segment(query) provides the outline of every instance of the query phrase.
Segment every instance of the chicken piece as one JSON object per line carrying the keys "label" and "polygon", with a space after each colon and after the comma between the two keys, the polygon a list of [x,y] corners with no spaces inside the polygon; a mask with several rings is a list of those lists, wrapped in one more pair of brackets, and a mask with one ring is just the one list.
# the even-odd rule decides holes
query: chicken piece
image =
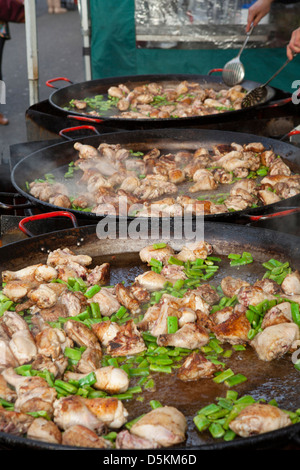
{"label": "chicken piece", "polygon": [[272,204],[280,201],[282,199],[274,192],[266,189],[262,190],[264,189],[258,191],[258,196],[261,201],[264,205]]}
{"label": "chicken piece", "polygon": [[218,186],[218,184],[214,177],[214,176],[211,171],[202,168],[197,170],[196,171],[193,175],[193,180],[195,183],[189,189],[190,193],[194,193],[199,191],[212,190],[216,189]]}
{"label": "chicken piece", "polygon": [[211,255],[213,250],[212,246],[208,243],[204,241],[196,241],[198,242],[193,242],[188,244],[184,246],[181,250],[176,256],[176,258],[182,261],[194,261],[199,258],[201,259],[205,259],[208,257],[207,256]]}
{"label": "chicken piece", "polygon": [[264,152],[266,150],[264,146],[261,142],[252,142],[244,145],[244,150],[253,152],[258,153]]}
{"label": "chicken piece", "polygon": [[17,395],[14,407],[15,411],[24,412],[33,412],[45,410],[51,418],[53,411],[53,404],[56,398],[57,394],[56,390],[48,384],[46,380],[38,376],[20,376],[11,368],[3,371],[2,374],[8,384],[15,388]]}
{"label": "chicken piece", "polygon": [[[152,317],[150,333],[154,336],[158,337],[159,335],[166,334],[168,330],[167,326],[168,316],[176,316],[178,319],[180,316],[178,299],[174,298],[170,297],[172,296],[163,295],[158,305],[159,311],[156,320]],[[144,321],[149,320],[149,316],[147,314],[146,320],[144,316]],[[157,312],[155,312],[156,317]]]}
{"label": "chicken piece", "polygon": [[56,206],[66,208],[71,208],[72,204],[72,203],[69,197],[65,195],[61,194],[53,194],[49,199],[49,203]]}
{"label": "chicken piece", "polygon": [[235,196],[229,196],[224,202],[225,205],[228,210],[230,209],[235,211],[239,211],[244,210],[251,205],[248,200],[243,197],[239,195]]}
{"label": "chicken piece", "polygon": [[27,296],[28,292],[34,287],[30,282],[28,282],[21,280],[14,280],[7,282],[2,291],[4,295],[14,302],[18,302]]}
{"label": "chicken piece", "polygon": [[196,312],[190,308],[186,307],[182,307],[178,309],[179,318],[178,320],[178,324],[179,328],[180,328],[187,323],[191,323],[196,322],[196,321],[198,317]]}
{"label": "chicken piece", "polygon": [[139,330],[146,331],[151,330],[154,324],[157,320],[160,314],[160,308],[161,308],[159,304],[156,304],[148,308],[144,315],[142,320],[137,324]]}
{"label": "chicken piece", "polygon": [[53,422],[41,417],[37,417],[39,418],[34,419],[28,429],[27,434],[27,438],[32,439],[39,441],[51,443],[56,444],[62,444],[62,434],[58,427]]}
{"label": "chicken piece", "polygon": [[75,368],[76,372],[87,374],[101,367],[102,352],[100,349],[90,348],[86,348],[84,352],[81,355],[80,359],[76,365]]}
{"label": "chicken piece", "polygon": [[58,301],[53,307],[46,308],[40,309],[35,306],[31,307],[30,310],[31,315],[32,314],[33,318],[38,315],[42,318],[47,322],[54,322],[58,320],[60,319],[58,318],[66,318],[68,315],[65,306]]}
{"label": "chicken piece", "polygon": [[244,280],[238,278],[234,278],[231,276],[227,276],[222,279],[221,283],[221,287],[223,292],[225,296],[231,298],[236,295],[238,294],[239,290],[243,287],[249,287],[250,283]]}
{"label": "chicken piece", "polygon": [[169,181],[172,183],[177,184],[184,182],[186,177],[185,174],[184,170],[177,168],[173,168],[175,169],[171,169],[168,174]]}
{"label": "chicken piece", "polygon": [[144,449],[156,449],[161,447],[157,442],[144,438],[139,437],[132,434],[127,430],[122,430],[117,436],[115,443],[117,449],[133,449],[137,450]]}
{"label": "chicken piece", "polygon": [[285,164],[281,158],[276,158],[270,165],[268,174],[271,176],[276,175],[285,175],[290,176],[291,174],[291,169],[287,166],[289,165]]}
{"label": "chicken piece", "polygon": [[128,412],[123,405],[122,401],[116,398],[112,397],[104,397],[106,398],[83,399],[84,402],[90,411],[91,411],[107,426],[112,429],[117,429],[123,426],[127,420]]}
{"label": "chicken piece", "polygon": [[211,305],[207,302],[204,299],[202,295],[201,290],[200,291],[196,290],[191,290],[193,291],[188,291],[184,296],[182,300],[182,305],[183,305],[190,308],[195,311],[199,310],[204,313],[204,314],[209,315],[211,309]]}
{"label": "chicken piece", "polygon": [[55,378],[61,378],[65,371],[68,366],[68,358],[62,355],[57,358],[55,362],[49,357],[38,354],[31,363],[33,371],[34,370],[44,371],[45,369],[49,371]]}
{"label": "chicken piece", "polygon": [[29,333],[30,331],[29,327],[27,323],[22,316],[14,311],[5,311],[1,319],[3,326],[5,326],[5,330],[10,338],[12,337],[14,333],[24,330]]}
{"label": "chicken piece", "polygon": [[9,434],[22,437],[26,434],[28,429],[32,423],[35,418],[27,413],[23,413],[15,411],[11,411],[4,409],[1,405],[0,410],[0,432],[8,433]]}
{"label": "chicken piece", "polygon": [[168,245],[162,248],[154,249],[153,245],[149,245],[140,250],[139,255],[142,262],[148,263],[152,260],[150,259],[155,259],[162,262],[163,264],[167,264],[168,260],[174,253],[174,252],[173,248]]}
{"label": "chicken piece", "polygon": [[[111,366],[107,366],[105,367],[101,367],[93,371],[97,381],[93,385],[93,387],[99,390],[105,391],[110,394],[116,394],[126,392],[129,386],[129,378],[127,373],[122,369]],[[78,380],[84,377],[87,374],[82,374],[71,372],[66,372],[64,376],[65,380]]]}
{"label": "chicken piece", "polygon": [[199,325],[195,323],[186,323],[174,333],[168,334],[162,334],[158,336],[157,341],[158,346],[170,346],[186,348],[191,350],[199,348],[203,346],[209,342],[210,337],[206,329]]}
{"label": "chicken piece", "polygon": [[51,287],[46,284],[41,284],[38,288],[29,293],[28,294],[29,299],[30,299],[40,308],[49,308],[53,306],[54,306],[57,301],[58,297],[56,293]]}
{"label": "chicken piece", "polygon": [[104,431],[105,427],[104,422],[100,419],[88,407],[84,400],[80,396],[76,395],[71,395],[69,396],[60,398],[54,402],[54,422],[61,430],[65,431],[69,428],[75,425],[80,425],[84,426],[100,435]]}
{"label": "chicken piece", "polygon": [[9,341],[4,340],[0,338],[0,372],[1,372],[7,368],[13,367],[17,367],[20,365],[17,359],[14,355],[9,345]]}
{"label": "chicken piece", "polygon": [[93,331],[87,326],[83,323],[75,320],[68,320],[64,325],[64,330],[70,339],[71,338],[77,345],[96,349],[101,350],[101,346],[97,337]]}
{"label": "chicken piece", "polygon": [[248,334],[251,328],[251,324],[246,317],[246,308],[240,305],[236,305],[233,310],[228,319],[212,327],[213,332],[218,340],[221,342],[228,342],[231,344],[243,344],[248,342]]}
{"label": "chicken piece", "polygon": [[300,293],[300,272],[299,274],[298,270],[287,275],[283,281],[281,285],[281,287],[284,293],[288,295],[299,295]]}
{"label": "chicken piece", "polygon": [[255,282],[253,286],[256,287],[263,289],[263,291],[269,294],[276,295],[281,295],[283,292],[282,288],[278,283],[271,279],[265,278],[266,279],[262,279]]}
{"label": "chicken piece", "polygon": [[0,398],[7,401],[11,402],[15,402],[15,401],[17,398],[17,394],[7,383],[3,376],[0,373]]}
{"label": "chicken piece", "polygon": [[135,280],[136,281],[144,288],[148,291],[150,292],[154,292],[163,289],[163,288],[167,282],[167,280],[162,274],[154,272],[155,271],[150,270],[136,277]]}
{"label": "chicken piece", "polygon": [[86,281],[88,285],[94,285],[96,284],[102,286],[108,283],[110,275],[110,264],[108,263],[104,263],[99,266],[94,267],[88,274],[86,278]]}
{"label": "chicken piece", "polygon": [[75,150],[78,150],[79,154],[78,153],[79,158],[85,159],[92,158],[97,158],[99,157],[99,153],[97,149],[94,147],[90,145],[79,143],[81,142],[75,142],[74,147]]}
{"label": "chicken piece", "polygon": [[142,304],[146,303],[150,301],[150,293],[137,282],[135,282],[130,286],[130,290],[135,299],[137,299],[140,304]]}
{"label": "chicken piece", "polygon": [[133,425],[131,429],[131,434],[143,438],[152,440],[163,447],[167,447],[185,442],[186,437],[185,435],[187,427],[186,419],[182,413],[174,407],[170,406],[163,406],[155,409],[146,414]]}
{"label": "chicken piece", "polygon": [[76,292],[66,291],[61,295],[60,302],[65,306],[67,314],[67,316],[72,317],[79,315],[80,313],[86,309],[87,303],[86,297],[80,292]]}
{"label": "chicken piece", "polygon": [[109,341],[107,348],[107,353],[114,357],[119,356],[133,355],[145,351],[147,348],[142,337],[135,324],[132,319],[120,326],[120,330],[118,332],[111,341]]}
{"label": "chicken piece", "polygon": [[249,437],[255,435],[261,434],[285,427],[292,424],[291,420],[288,414],[281,410],[277,407],[269,404],[254,403],[245,407],[234,420],[230,422],[229,427],[238,435],[242,437]]}
{"label": "chicken piece", "polygon": [[82,254],[77,255],[69,249],[67,248],[63,248],[65,249],[58,249],[53,251],[49,253],[47,260],[47,264],[51,266],[55,266],[60,265],[69,264],[69,262],[74,262],[79,264],[82,266],[87,266],[91,264],[92,263],[92,259],[90,256]]}
{"label": "chicken piece", "polygon": [[108,347],[107,346],[111,340],[112,341],[117,334],[120,330],[120,326],[115,322],[112,322],[109,320],[105,321],[104,321],[97,323],[92,324],[92,329],[96,335],[100,342],[104,347]]}
{"label": "chicken piece", "polygon": [[202,284],[201,286],[197,287],[194,291],[195,294],[200,295],[207,304],[212,305],[218,303],[220,297],[215,288],[208,284]]}
{"label": "chicken piece", "polygon": [[181,266],[168,264],[164,266],[160,274],[165,277],[167,281],[171,282],[175,281],[179,279],[183,279],[184,280],[188,278],[184,272],[184,266]]}
{"label": "chicken piece", "polygon": [[104,316],[110,316],[114,313],[118,311],[121,305],[120,304],[117,298],[112,294],[111,289],[107,288],[101,288],[101,290],[92,297],[93,298],[88,299],[88,303],[98,303],[100,308],[101,314]]}
{"label": "chicken piece", "polygon": [[270,361],[281,357],[293,347],[293,343],[299,340],[299,327],[294,323],[287,322],[267,327],[263,331],[258,333],[250,343],[255,350],[258,356],[261,360],[269,362]]}
{"label": "chicken piece", "polygon": [[12,280],[21,280],[34,281],[35,279],[35,273],[38,266],[41,266],[38,264],[34,265],[31,265],[16,271],[12,271],[6,270],[2,272],[2,281],[6,283]]}
{"label": "chicken piece", "polygon": [[247,307],[250,305],[254,306],[260,303],[265,300],[275,300],[276,298],[275,296],[266,292],[261,288],[256,286],[257,287],[251,286],[244,286],[246,287],[241,287],[237,295],[238,302],[243,305]]}
{"label": "chicken piece", "polygon": [[262,330],[270,326],[277,324],[291,322],[292,320],[291,308],[291,304],[288,302],[283,302],[280,304],[276,305],[266,312],[263,319],[261,326]]}
{"label": "chicken piece", "polygon": [[79,447],[88,448],[105,449],[109,449],[111,446],[109,441],[101,436],[98,436],[96,432],[82,425],[78,424],[70,427],[62,434],[62,444],[66,446]]}
{"label": "chicken piece", "polygon": [[209,315],[215,325],[217,325],[226,321],[229,319],[233,312],[233,307],[225,307]]}
{"label": "chicken piece", "polygon": [[213,377],[214,373],[221,369],[222,367],[213,363],[205,358],[203,355],[196,352],[192,352],[185,360],[177,372],[177,377],[181,380],[185,382],[191,381],[195,381],[201,378],[208,378]]}
{"label": "chicken piece", "polygon": [[37,353],[44,356],[49,357],[55,360],[60,357],[63,353],[66,347],[72,347],[73,343],[67,336],[65,332],[61,329],[57,328],[46,327],[35,336],[35,341],[37,348]]}
{"label": "chicken piece", "polygon": [[9,345],[10,349],[20,365],[30,362],[34,359],[37,353],[37,348],[33,337],[30,331],[24,330],[20,330],[15,332],[12,336],[11,340],[9,341]]}
{"label": "chicken piece", "polygon": [[132,315],[136,315],[140,313],[141,311],[140,305],[138,301],[134,296],[131,291],[130,287],[124,286],[123,283],[118,283],[115,287],[115,289],[116,297],[120,304],[126,307],[127,311],[128,309]]}

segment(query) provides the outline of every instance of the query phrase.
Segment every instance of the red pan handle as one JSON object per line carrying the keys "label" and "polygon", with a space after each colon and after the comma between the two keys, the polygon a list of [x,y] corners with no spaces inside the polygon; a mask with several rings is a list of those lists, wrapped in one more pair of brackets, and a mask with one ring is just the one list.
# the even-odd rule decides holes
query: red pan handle
{"label": "red pan handle", "polygon": [[59,133],[60,136],[65,138],[68,140],[74,140],[70,137],[65,135],[65,133],[71,132],[83,129],[93,130],[91,131],[95,132],[97,135],[101,135],[100,134],[97,129],[93,126],[83,125],[84,126],[80,126],[68,128],[62,129]]}
{"label": "red pan handle", "polygon": [[291,214],[300,212],[300,207],[297,207],[299,208],[295,208],[286,210],[283,211],[270,214],[259,215],[257,216],[248,215],[248,218],[252,221],[266,220],[267,219],[279,217],[283,217]]}
{"label": "red pan handle", "polygon": [[272,102],[268,105],[266,105],[270,108],[273,108],[287,104],[294,101],[292,100],[295,99],[295,96],[299,101],[300,95],[300,89],[299,89],[295,92],[293,92],[292,96],[273,102]]}
{"label": "red pan handle", "polygon": [[46,84],[48,87],[57,89],[59,88],[51,84],[54,82],[59,81],[66,81],[70,83],[71,84],[73,84],[73,82],[67,78],[65,77],[56,77],[58,78],[48,79],[50,80],[46,81]]}
{"label": "red pan handle", "polygon": [[39,220],[48,218],[64,216],[62,217],[69,217],[71,220],[73,224],[74,228],[78,228],[79,226],[75,215],[69,212],[65,211],[56,211],[54,212],[44,213],[26,217],[19,222],[19,229],[28,236],[33,237],[35,236],[29,229],[24,226],[27,222]]}
{"label": "red pan handle", "polygon": [[210,74],[217,72],[221,72],[224,70],[221,68],[214,68],[216,69],[211,69],[208,73],[208,75],[212,75]]}
{"label": "red pan handle", "polygon": [[82,121],[94,123],[100,123],[105,122],[101,119],[95,118],[91,118],[83,116],[72,115],[68,115],[67,118]]}

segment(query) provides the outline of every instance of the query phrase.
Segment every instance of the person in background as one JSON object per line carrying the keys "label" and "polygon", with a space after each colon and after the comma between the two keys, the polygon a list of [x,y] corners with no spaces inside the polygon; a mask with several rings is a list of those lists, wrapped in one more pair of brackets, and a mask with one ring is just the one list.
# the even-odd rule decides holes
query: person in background
{"label": "person in background", "polygon": [[[10,36],[8,24],[5,22],[0,21],[0,79],[2,82],[2,61],[3,51],[5,43],[6,40],[10,39]],[[9,122],[7,118],[0,113],[0,125],[7,125]]]}
{"label": "person in background", "polygon": [[[257,0],[250,8],[249,6],[248,15],[246,28],[246,32],[249,32],[252,23],[255,27],[261,20],[261,19],[269,13],[273,0]],[[290,40],[287,46],[287,57],[291,60],[293,59],[294,55],[300,52],[300,27],[292,32]]]}
{"label": "person in background", "polygon": [[67,12],[67,9],[61,7],[61,0],[47,0],[48,9],[48,13],[51,14],[59,14]]}

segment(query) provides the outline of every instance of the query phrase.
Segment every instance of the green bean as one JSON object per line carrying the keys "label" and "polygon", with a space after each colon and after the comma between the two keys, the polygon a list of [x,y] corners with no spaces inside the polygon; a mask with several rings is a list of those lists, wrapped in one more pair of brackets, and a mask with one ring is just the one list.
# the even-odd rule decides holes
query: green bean
{"label": "green bean", "polygon": [[91,298],[102,289],[101,288],[99,285],[95,285],[93,286],[86,291],[84,295],[86,295],[84,296],[90,299]]}
{"label": "green bean", "polygon": [[213,380],[215,383],[219,383],[223,382],[229,378],[230,377],[234,375],[234,373],[230,368],[226,370],[217,374],[213,379]]}
{"label": "green bean", "polygon": [[152,409],[156,409],[162,407],[162,404],[157,400],[152,400],[149,402]]}

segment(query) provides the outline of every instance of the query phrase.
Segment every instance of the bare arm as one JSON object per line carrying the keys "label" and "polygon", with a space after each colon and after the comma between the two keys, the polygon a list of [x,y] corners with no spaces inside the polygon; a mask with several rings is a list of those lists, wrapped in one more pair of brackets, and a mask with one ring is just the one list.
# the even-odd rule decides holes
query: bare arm
{"label": "bare arm", "polygon": [[262,18],[267,15],[270,10],[271,6],[273,0],[258,0],[249,8],[247,21],[246,32],[249,32],[250,28],[252,24],[255,26],[259,23]]}
{"label": "bare arm", "polygon": [[287,47],[287,56],[291,61],[293,58],[294,54],[296,54],[300,52],[300,27],[295,30],[292,33],[290,41]]}

